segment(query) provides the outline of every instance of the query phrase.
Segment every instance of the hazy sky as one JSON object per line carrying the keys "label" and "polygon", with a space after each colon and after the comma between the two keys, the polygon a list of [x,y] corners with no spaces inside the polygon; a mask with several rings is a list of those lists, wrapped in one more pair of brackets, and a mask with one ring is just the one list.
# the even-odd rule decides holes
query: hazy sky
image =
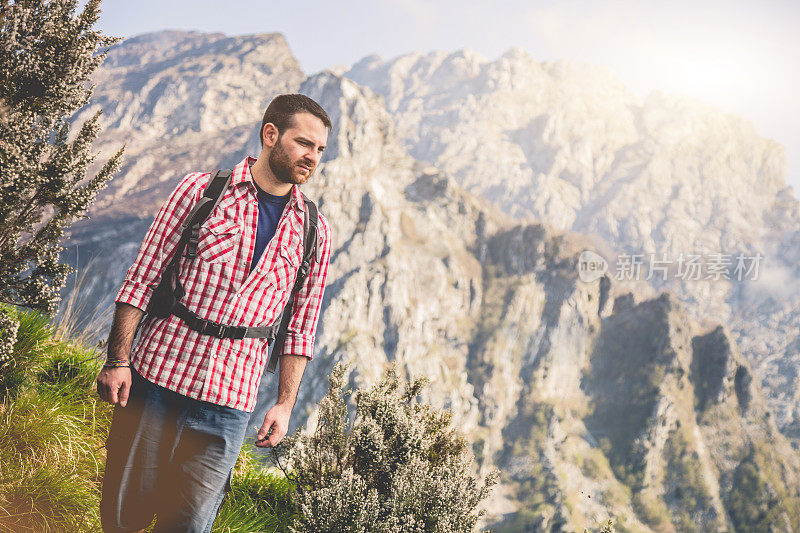
{"label": "hazy sky", "polygon": [[797,0],[746,2],[742,0],[686,1],[528,1],[484,2],[403,0],[323,2],[308,0],[299,3],[245,0],[104,0],[100,26],[108,34],[125,37],[165,29],[192,29],[237,34],[282,32],[307,75],[330,66],[352,63],[373,52],[388,58],[414,51],[473,49],[492,60],[513,46],[523,46],[538,60],[569,60],[607,65],[631,89],[644,96],[654,88],[689,95],[751,120],[760,135],[777,140],[787,148],[789,183],[800,192],[800,4]]}

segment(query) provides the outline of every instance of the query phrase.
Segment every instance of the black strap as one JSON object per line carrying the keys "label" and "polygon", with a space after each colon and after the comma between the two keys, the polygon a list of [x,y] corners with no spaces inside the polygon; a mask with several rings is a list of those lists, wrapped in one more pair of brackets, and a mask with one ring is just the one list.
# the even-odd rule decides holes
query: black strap
{"label": "black strap", "polygon": [[189,246],[190,259],[196,255],[197,241],[200,227],[210,215],[221,199],[232,178],[232,170],[217,170],[215,174],[211,177],[202,197],[192,209],[181,227],[181,237],[173,252],[172,257],[162,272],[162,284],[165,280],[171,285],[175,303],[179,303],[185,293],[178,275],[178,266],[185,249]]}
{"label": "black strap", "polygon": [[202,334],[213,336],[217,338],[224,339],[265,338],[271,340],[275,338],[277,327],[275,324],[268,326],[249,327],[241,326],[234,326],[221,324],[202,318],[198,315],[190,310],[182,304],[178,303],[172,313],[183,320],[189,328],[194,330]]}
{"label": "black strap", "polygon": [[[223,170],[218,170],[204,191],[203,197],[194,208],[200,213],[197,217],[200,220],[192,221],[183,227],[190,227],[191,231],[188,242],[188,247],[186,253],[187,259],[192,260],[196,256],[199,237],[199,229],[203,222],[209,217],[221,200],[224,192],[228,187],[232,177],[232,171],[228,169]],[[208,204],[212,204],[207,208]]]}
{"label": "black strap", "polygon": [[303,259],[297,272],[295,281],[289,298],[280,316],[273,325],[279,324],[266,370],[274,374],[278,359],[282,353],[289,324],[292,314],[295,296],[304,285],[309,272],[311,263],[318,258],[318,211],[315,203],[302,194],[305,205],[304,218]]}
{"label": "black strap", "polygon": [[[202,197],[192,209],[181,227],[181,237],[173,252],[170,260],[161,275],[171,274],[176,276],[176,286],[181,287],[177,281],[177,267],[187,245],[189,245],[190,260],[196,255],[197,239],[200,227],[210,215],[221,199],[223,191],[227,189],[232,177],[232,170],[217,170],[215,174],[211,177]],[[178,299],[184,295],[180,287],[181,294]]]}
{"label": "black strap", "polygon": [[[180,229],[181,235],[177,244],[173,250],[170,259],[161,272],[159,282],[145,311],[145,315],[138,325],[134,336],[138,336],[139,330],[148,318],[165,318],[172,314],[172,309],[175,305],[184,296],[184,290],[178,280],[178,265],[185,249],[190,240],[199,233],[199,227],[207,218],[219,202],[223,193],[230,183],[232,176],[232,170],[217,170],[211,177],[202,197],[191,209]],[[196,253],[196,243],[191,249]]]}
{"label": "black strap", "polygon": [[219,338],[241,339],[246,338],[266,338],[274,343],[267,369],[274,374],[278,357],[282,352],[296,294],[304,286],[312,262],[319,259],[318,234],[318,211],[314,202],[301,193],[306,207],[304,214],[303,258],[297,272],[290,296],[281,314],[275,322],[268,326],[247,327],[226,325],[203,319],[179,302],[185,292],[178,279],[177,271],[179,262],[185,251],[188,258],[192,259],[196,256],[199,237],[199,229],[219,203],[232,178],[232,170],[217,170],[205,188],[203,196],[192,209],[181,228],[181,237],[167,265],[162,272],[162,278],[171,280],[172,291],[176,302],[171,313],[180,318],[192,329],[201,333]]}

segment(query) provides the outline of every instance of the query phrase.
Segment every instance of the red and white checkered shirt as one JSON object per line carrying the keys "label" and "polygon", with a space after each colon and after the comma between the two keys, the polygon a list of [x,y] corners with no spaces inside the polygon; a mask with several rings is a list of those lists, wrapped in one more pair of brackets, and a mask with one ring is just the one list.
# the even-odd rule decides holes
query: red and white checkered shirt
{"label": "red and white checkered shirt", "polygon": [[[247,157],[234,168],[231,182],[216,208],[201,227],[196,258],[190,261],[185,256],[179,262],[179,279],[186,292],[181,302],[200,317],[222,324],[249,326],[267,326],[275,321],[288,300],[302,256],[304,211],[306,207],[298,187],[294,186],[275,233],[252,272],[248,269],[256,241],[258,202],[248,163],[254,159]],[[267,362],[268,348],[266,339],[221,339],[193,331],[179,318],[173,315],[165,319],[146,317],[131,355],[131,363],[138,372],[152,382],[189,397],[246,411],[254,410],[259,381]],[[210,173],[192,173],[183,178],[158,212],[141,245],[137,256],[115,300],[145,310],[164,266],[170,258],[180,237],[180,227],[209,182]],[[324,216],[320,213],[318,230],[321,259],[312,263],[305,286],[297,292],[283,352],[312,358],[315,332],[320,312],[331,251],[330,228]]]}

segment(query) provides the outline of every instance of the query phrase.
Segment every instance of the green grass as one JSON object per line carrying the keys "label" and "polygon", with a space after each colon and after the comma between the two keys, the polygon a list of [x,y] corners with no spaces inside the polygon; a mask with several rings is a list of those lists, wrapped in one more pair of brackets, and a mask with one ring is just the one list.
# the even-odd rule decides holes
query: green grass
{"label": "green grass", "polygon": [[104,459],[103,443],[110,419],[110,407],[96,399],[91,388],[99,365],[97,355],[81,346],[54,339],[55,328],[47,318],[36,313],[8,309],[20,322],[12,357],[0,371],[0,382],[3,386],[0,408],[0,458],[3,468],[0,478],[0,530],[20,532],[81,531],[99,531],[98,504],[99,485]]}
{"label": "green grass", "polygon": [[[2,308],[20,322],[12,357],[0,366],[0,525],[0,532],[31,533],[100,531],[99,514],[100,489],[105,461],[105,442],[111,418],[112,407],[99,399],[94,390],[95,378],[101,364],[97,346],[87,346],[86,336],[67,338],[63,327],[36,313],[16,309]],[[235,471],[232,493],[226,499],[214,530],[221,532],[286,532],[292,517],[292,487],[283,476],[266,470],[244,450]]]}
{"label": "green grass", "polygon": [[753,443],[748,454],[741,462],[734,473],[733,487],[727,498],[726,506],[737,532],[762,531],[797,531],[800,527],[800,498],[787,480],[783,478],[784,472],[773,456],[773,452],[767,443]]}
{"label": "green grass", "polygon": [[294,507],[292,501],[293,485],[284,475],[259,467],[246,447],[242,452],[234,472],[232,490],[227,496],[216,520],[213,531],[221,533],[247,533],[255,531],[268,533],[289,531],[288,527],[294,517]]}

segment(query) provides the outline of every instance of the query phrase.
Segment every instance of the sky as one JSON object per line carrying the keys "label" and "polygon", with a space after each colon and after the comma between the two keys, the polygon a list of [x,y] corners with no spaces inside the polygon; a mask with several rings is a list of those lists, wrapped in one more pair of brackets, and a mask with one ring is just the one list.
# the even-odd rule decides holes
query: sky
{"label": "sky", "polygon": [[337,65],[349,65],[368,55],[377,54],[387,59],[414,51],[471,49],[493,60],[513,46],[522,46],[538,61],[564,60],[600,64],[610,68],[624,84],[644,98],[652,89],[687,95],[752,121],[759,135],[776,140],[787,148],[787,182],[800,192],[800,7],[798,0],[728,1],[677,0],[665,1],[636,0],[482,1],[364,0],[284,2],[245,0],[103,0],[99,28],[109,35],[125,37],[166,29],[197,30],[231,35],[282,32],[306,75]]}

